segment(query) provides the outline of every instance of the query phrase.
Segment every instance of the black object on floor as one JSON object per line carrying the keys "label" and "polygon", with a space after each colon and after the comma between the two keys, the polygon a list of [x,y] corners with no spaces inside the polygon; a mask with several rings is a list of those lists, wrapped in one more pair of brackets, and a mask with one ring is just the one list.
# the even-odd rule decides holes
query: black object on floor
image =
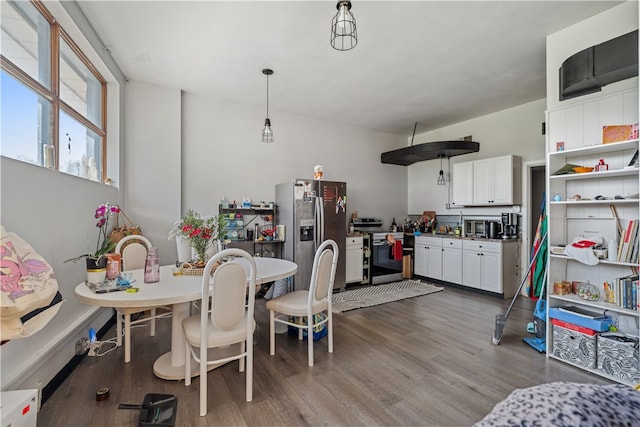
{"label": "black object on floor", "polygon": [[132,404],[122,403],[118,405],[118,409],[140,409],[138,427],[175,427],[175,423],[177,411],[177,399],[175,395],[151,393],[146,394],[142,404]]}

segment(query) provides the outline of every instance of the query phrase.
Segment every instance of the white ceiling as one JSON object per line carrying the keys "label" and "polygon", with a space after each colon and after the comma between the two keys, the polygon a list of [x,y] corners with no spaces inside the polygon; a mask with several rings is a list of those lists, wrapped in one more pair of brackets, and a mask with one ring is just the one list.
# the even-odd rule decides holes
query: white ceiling
{"label": "white ceiling", "polygon": [[352,12],[357,22],[358,44],[353,50],[343,52],[332,49],[329,42],[331,20],[336,12],[334,0],[321,1],[78,1],[79,5],[127,78],[192,92],[207,92],[213,96],[266,109],[266,79],[260,69],[271,68],[275,71],[269,82],[269,114],[276,129],[278,112],[289,112],[401,135],[410,135],[415,121],[420,122],[419,133],[545,97],[545,37],[621,2],[613,1],[353,1]]}

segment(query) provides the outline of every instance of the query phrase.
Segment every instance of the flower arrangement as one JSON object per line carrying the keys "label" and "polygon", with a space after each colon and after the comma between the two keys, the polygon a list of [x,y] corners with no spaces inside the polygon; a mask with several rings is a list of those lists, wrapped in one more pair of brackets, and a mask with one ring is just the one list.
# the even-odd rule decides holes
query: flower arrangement
{"label": "flower arrangement", "polygon": [[215,217],[203,217],[193,209],[189,209],[181,219],[176,224],[169,237],[182,236],[196,252],[196,264],[204,264],[206,260],[206,252],[213,243],[221,241],[226,237],[226,218],[223,214]]}
{"label": "flower arrangement", "polygon": [[109,230],[109,222],[112,216],[121,212],[118,205],[111,205],[108,203],[98,205],[94,216],[97,221],[96,226],[98,229],[98,238],[95,252],[81,255],[77,257],[66,260],[65,262],[72,261],[76,261],[83,258],[87,258],[96,260],[100,260],[106,254],[112,252],[115,247],[115,243],[111,239],[108,234]]}

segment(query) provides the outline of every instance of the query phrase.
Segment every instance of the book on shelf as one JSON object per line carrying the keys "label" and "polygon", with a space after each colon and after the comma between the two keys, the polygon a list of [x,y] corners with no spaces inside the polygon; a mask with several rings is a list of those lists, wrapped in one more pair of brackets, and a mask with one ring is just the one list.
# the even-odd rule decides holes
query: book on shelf
{"label": "book on shelf", "polygon": [[617,258],[618,262],[628,262],[632,263],[637,262],[638,256],[637,242],[638,228],[638,220],[630,220],[627,225],[626,229],[624,229],[618,246],[618,253]]}
{"label": "book on shelf", "polygon": [[605,281],[604,288],[604,301],[610,303],[614,304],[622,308],[633,310],[638,310],[638,294],[640,283],[638,275],[630,275],[616,278],[614,282],[610,284]]}
{"label": "book on shelf", "polygon": [[633,224],[630,236],[626,260],[625,258],[625,262],[635,262],[633,256],[637,244],[638,224],[638,220],[633,220],[632,222]]}

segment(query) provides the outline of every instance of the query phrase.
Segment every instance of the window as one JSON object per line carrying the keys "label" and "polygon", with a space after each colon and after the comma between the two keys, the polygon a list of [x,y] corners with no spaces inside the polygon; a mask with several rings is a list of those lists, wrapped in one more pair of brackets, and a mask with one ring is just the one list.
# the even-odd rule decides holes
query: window
{"label": "window", "polygon": [[1,155],[100,182],[105,178],[106,163],[106,82],[90,62],[39,1],[20,1],[8,0],[2,2],[0,11],[2,35],[0,46],[1,71],[0,148]]}

